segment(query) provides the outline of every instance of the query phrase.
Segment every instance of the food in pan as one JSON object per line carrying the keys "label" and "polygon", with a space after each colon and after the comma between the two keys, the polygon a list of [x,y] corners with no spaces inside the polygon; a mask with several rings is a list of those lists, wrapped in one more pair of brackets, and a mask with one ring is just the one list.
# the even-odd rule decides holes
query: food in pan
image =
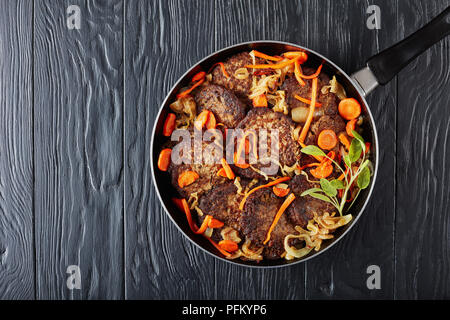
{"label": "food in pan", "polygon": [[300,50],[270,55],[253,50],[236,54],[212,66],[208,72],[200,71],[192,79],[188,86],[180,90],[165,120],[162,134],[168,138],[159,155],[158,168],[166,172],[174,188],[173,202],[185,216],[192,232],[205,237],[228,259],[244,259],[258,262],[264,259],[292,259],[304,257],[312,251],[320,250],[323,242],[333,238],[333,232],[351,221],[353,216],[348,212],[362,190],[368,187],[371,178],[370,143],[363,140],[361,105],[356,99],[346,96],[345,90],[334,75],[330,77],[322,71],[323,65],[308,67],[308,55]]}

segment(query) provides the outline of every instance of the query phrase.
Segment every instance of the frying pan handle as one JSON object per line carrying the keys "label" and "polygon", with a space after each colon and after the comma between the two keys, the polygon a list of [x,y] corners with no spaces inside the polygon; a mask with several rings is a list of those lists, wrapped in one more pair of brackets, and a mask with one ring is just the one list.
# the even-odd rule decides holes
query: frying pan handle
{"label": "frying pan handle", "polygon": [[450,6],[430,22],[419,30],[395,45],[368,59],[367,64],[370,69],[376,77],[378,83],[383,85],[388,82],[407,65],[414,59],[434,44],[436,43],[446,36],[450,34]]}

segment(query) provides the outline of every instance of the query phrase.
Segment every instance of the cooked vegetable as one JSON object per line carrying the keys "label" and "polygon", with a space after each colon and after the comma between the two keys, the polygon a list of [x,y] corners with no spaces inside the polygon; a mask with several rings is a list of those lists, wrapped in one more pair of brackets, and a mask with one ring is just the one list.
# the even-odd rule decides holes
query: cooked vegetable
{"label": "cooked vegetable", "polygon": [[339,135],[339,139],[341,143],[345,146],[347,150],[350,148],[350,142],[347,137],[344,133],[340,133]]}
{"label": "cooked vegetable", "polygon": [[203,110],[196,118],[194,123],[194,127],[198,130],[203,130],[201,129],[205,127],[208,129],[215,129],[216,127],[216,120],[214,115],[211,111],[207,110]]}
{"label": "cooked vegetable", "polygon": [[267,233],[266,238],[263,243],[264,244],[266,244],[270,239],[271,234],[273,230],[278,222],[281,216],[292,202],[295,200],[295,196],[292,192],[285,200],[278,211]]}
{"label": "cooked vegetable", "polygon": [[359,103],[356,99],[352,98],[348,98],[341,100],[338,107],[339,113],[342,117],[343,118],[347,120],[350,120],[358,118],[361,113],[361,107]]}
{"label": "cooked vegetable", "polygon": [[212,70],[213,69],[218,65],[220,65],[221,69],[221,70],[223,74],[226,78],[230,78],[230,76],[227,72],[225,66],[223,62],[218,62],[216,63],[212,66],[208,72],[208,75]]}
{"label": "cooked vegetable", "polygon": [[309,130],[313,117],[315,108],[317,91],[317,87],[318,81],[315,77],[312,81],[312,91],[311,102],[308,116],[304,126],[303,126],[299,139],[300,142],[303,143]]}
{"label": "cooked vegetable", "polygon": [[318,145],[321,149],[330,150],[334,148],[337,144],[338,143],[338,139],[335,132],[333,130],[329,129],[325,129],[320,132],[320,133],[318,137],[318,142],[317,140]]}
{"label": "cooked vegetable", "polygon": [[315,178],[319,179],[326,178],[331,175],[331,174],[333,171],[333,166],[330,164],[326,162],[324,162],[315,168],[310,170],[310,172]]}
{"label": "cooked vegetable", "polygon": [[301,73],[300,62],[298,58],[294,63],[294,72],[296,79],[301,86],[305,86],[305,82],[303,80],[301,76]]}
{"label": "cooked vegetable", "polygon": [[267,60],[274,61],[280,61],[283,59],[280,57],[276,57],[268,55],[265,54],[255,50],[252,50],[250,54],[252,54],[256,57],[259,57]]}
{"label": "cooked vegetable", "polygon": [[186,200],[187,199],[181,198],[183,199],[172,198],[172,200],[177,207],[182,211],[185,213],[188,223],[192,231],[195,232],[199,229],[198,228],[193,221],[192,218],[191,214],[190,209]]}
{"label": "cooked vegetable", "polygon": [[227,176],[226,172],[224,168],[220,168],[218,172],[217,171],[217,175],[222,177],[227,178]]}
{"label": "cooked vegetable", "polygon": [[280,62],[276,64],[262,64],[252,65],[248,65],[244,66],[247,68],[258,69],[264,69],[268,68],[273,69],[281,69],[285,67],[294,63],[300,57],[296,57],[296,58]]}
{"label": "cooked vegetable", "polygon": [[308,57],[308,56],[305,52],[299,51],[291,51],[283,53],[283,56],[289,59],[293,59],[297,58],[299,62],[299,64],[302,64],[307,61]]}
{"label": "cooked vegetable", "polygon": [[194,232],[197,234],[203,234],[206,230],[207,229],[209,224],[211,221],[212,217],[211,215],[207,215],[203,221],[202,225],[200,227],[197,231]]}
{"label": "cooked vegetable", "polygon": [[290,177],[283,177],[275,180],[264,185],[259,186],[252,189],[248,192],[246,193],[244,197],[240,203],[239,208],[241,210],[243,210],[245,202],[250,195],[256,191],[262,188],[273,186],[277,184],[285,181],[290,180]]}
{"label": "cooked vegetable", "polygon": [[235,71],[234,76],[237,79],[243,80],[241,79],[247,79],[249,77],[249,73],[247,68],[239,68]]}
{"label": "cooked vegetable", "polygon": [[256,107],[267,107],[268,105],[267,99],[265,94],[262,94],[252,99],[253,106]]}
{"label": "cooked vegetable", "polygon": [[205,78],[206,74],[204,71],[200,71],[202,72],[199,72],[195,75],[193,76],[192,81],[193,82],[195,82],[201,80]]}
{"label": "cooked vegetable", "polygon": [[221,240],[218,244],[222,249],[228,252],[233,252],[238,250],[239,248],[237,243],[231,240]]}
{"label": "cooked vegetable", "polygon": [[221,161],[223,168],[225,171],[226,175],[228,179],[232,180],[236,177],[235,176],[231,168],[224,158],[222,158]]}
{"label": "cooked vegetable", "polygon": [[347,134],[351,137],[353,137],[352,131],[355,130],[356,124],[356,123],[358,119],[353,119],[349,121],[348,121],[346,125],[346,130]]}
{"label": "cooked vegetable", "polygon": [[223,249],[214,241],[208,237],[206,237],[210,243],[224,255],[224,256],[229,257],[231,256],[231,253]]}
{"label": "cooked vegetable", "polygon": [[329,85],[325,86],[323,86],[321,90],[322,94],[326,94],[329,92],[336,94],[337,97],[341,100],[347,98],[345,90],[343,86],[337,81],[336,76],[332,76],[334,77],[330,80]]}
{"label": "cooked vegetable", "polygon": [[290,190],[286,184],[277,184],[277,185],[273,187],[273,193],[279,197],[284,197],[288,194]]}
{"label": "cooked vegetable", "polygon": [[[296,95],[293,97],[300,101],[310,105],[311,104],[311,100],[301,97],[297,95]],[[322,105],[322,104],[316,101],[316,107],[321,107]]]}
{"label": "cooked vegetable", "polygon": [[220,228],[224,226],[224,223],[216,219],[212,218],[209,223],[208,226],[210,228],[214,228],[212,229],[219,228]]}
{"label": "cooked vegetable", "polygon": [[180,174],[178,178],[178,184],[180,188],[184,188],[184,187],[189,185],[193,183],[198,179],[199,179],[199,175],[194,171],[185,171]]}
{"label": "cooked vegetable", "polygon": [[244,158],[240,157],[238,157],[238,153],[235,152],[234,155],[234,165],[240,168],[245,169],[249,168],[250,166],[251,165],[246,163]]}
{"label": "cooked vegetable", "polygon": [[298,107],[291,110],[291,116],[293,121],[299,123],[305,123],[308,117],[309,113],[309,108],[305,107]]}
{"label": "cooked vegetable", "polygon": [[188,89],[178,94],[177,97],[178,99],[186,97],[189,93],[197,87],[201,85],[205,80],[204,78],[196,82]]}
{"label": "cooked vegetable", "polygon": [[170,148],[166,148],[161,151],[158,158],[158,164],[157,162],[158,168],[162,171],[167,171],[168,167],[169,167],[171,158],[171,154],[172,150]]}
{"label": "cooked vegetable", "polygon": [[175,119],[176,121],[176,115],[173,113],[169,113],[166,118],[163,127],[163,135],[169,137],[170,137],[176,126]]}
{"label": "cooked vegetable", "polygon": [[323,65],[324,64],[321,64],[316,71],[316,72],[311,75],[309,75],[307,76],[302,74],[301,69],[301,67],[299,71],[299,76],[304,79],[313,79],[318,77],[322,69]]}

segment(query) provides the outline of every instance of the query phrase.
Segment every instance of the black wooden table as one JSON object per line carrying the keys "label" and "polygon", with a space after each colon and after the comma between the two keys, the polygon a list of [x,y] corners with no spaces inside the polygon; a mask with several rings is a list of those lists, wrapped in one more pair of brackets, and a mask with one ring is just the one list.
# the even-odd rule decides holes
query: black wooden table
{"label": "black wooden table", "polygon": [[[196,61],[216,50],[243,41],[266,39],[282,40],[300,44],[322,53],[349,72],[357,70],[367,58],[408,35],[450,5],[450,0],[338,1],[269,1],[174,0],[167,1],[0,0],[0,299],[340,299],[382,298],[393,299],[450,298],[450,165],[448,161],[450,154],[450,38],[445,39],[407,67],[389,85],[377,89],[368,99],[377,123],[381,149],[381,167],[375,191],[367,209],[355,228],[336,246],[312,261],[281,269],[259,270],[233,266],[207,255],[188,242],[164,214],[152,185],[149,154],[151,131],[158,108],[171,86]],[[82,29],[68,29],[68,5],[79,5]],[[369,29],[367,7],[374,4],[380,7],[381,29]],[[380,267],[381,289],[367,288],[368,266]],[[67,285],[70,265],[80,267],[81,289],[69,289]]]}

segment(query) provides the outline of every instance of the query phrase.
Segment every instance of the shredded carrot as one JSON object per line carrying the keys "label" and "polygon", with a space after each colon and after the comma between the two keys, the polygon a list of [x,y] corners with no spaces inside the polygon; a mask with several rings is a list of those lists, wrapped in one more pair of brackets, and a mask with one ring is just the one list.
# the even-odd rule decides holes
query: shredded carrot
{"label": "shredded carrot", "polygon": [[[297,95],[294,95],[294,98],[300,101],[310,105],[311,104],[311,100],[301,97]],[[316,107],[321,107],[322,105],[322,104],[316,101]]]}
{"label": "shredded carrot", "polygon": [[239,249],[238,245],[235,241],[229,240],[221,240],[218,244],[222,249],[228,252],[233,252],[238,250]]}
{"label": "shredded carrot", "polygon": [[319,134],[317,142],[319,147],[322,149],[329,150],[333,149],[337,144],[338,140],[334,131],[330,129],[323,129]]}
{"label": "shredded carrot", "polygon": [[357,118],[361,113],[361,107],[359,103],[356,99],[352,98],[346,98],[342,100],[341,100],[338,106],[338,110],[340,115],[346,120],[351,120]]}
{"label": "shredded carrot", "polygon": [[312,163],[299,167],[299,170],[302,170],[309,167],[316,167],[321,165],[321,163]]}
{"label": "shredded carrot", "polygon": [[199,179],[199,175],[194,171],[185,171],[181,173],[178,178],[178,184],[180,188],[184,188],[184,187],[189,185],[193,183],[198,179]]}
{"label": "shredded carrot", "polygon": [[209,73],[218,65],[220,65],[221,69],[221,70],[223,74],[226,78],[230,78],[230,76],[227,72],[225,66],[223,62],[218,62],[214,64],[213,64],[209,71],[207,72]]}
{"label": "shredded carrot", "polygon": [[301,73],[300,62],[298,58],[294,63],[295,69],[294,67],[294,72],[296,79],[299,83],[301,86],[305,86],[305,83],[301,77]]}
{"label": "shredded carrot", "polygon": [[170,148],[166,148],[161,151],[158,158],[158,164],[157,162],[158,168],[162,171],[167,171],[168,168],[170,163],[171,155],[172,150]]}
{"label": "shredded carrot", "polygon": [[177,99],[179,99],[187,96],[190,92],[203,83],[205,79],[203,78],[192,85],[192,87],[182,92],[177,95]]}
{"label": "shredded carrot", "polygon": [[350,142],[347,137],[344,133],[340,133],[338,139],[339,137],[340,142],[345,146],[347,150],[349,150],[351,142],[350,144]]}
{"label": "shredded carrot", "polygon": [[357,119],[353,119],[349,121],[348,121],[346,125],[346,130],[347,134],[351,137],[353,137],[352,129],[353,130],[355,130]]}
{"label": "shredded carrot", "polygon": [[290,177],[283,177],[275,180],[264,185],[259,186],[252,189],[248,192],[246,193],[244,197],[240,203],[239,208],[241,210],[243,210],[244,206],[245,203],[248,197],[253,193],[258,190],[266,187],[270,187],[282,182],[289,180],[290,180]]}
{"label": "shredded carrot", "polygon": [[312,74],[307,76],[300,72],[300,75],[299,76],[304,79],[313,79],[318,77],[322,69],[323,65],[322,63],[318,68],[315,73]]}
{"label": "shredded carrot", "polygon": [[224,168],[220,168],[217,173],[217,175],[222,177],[227,178],[227,176]]}
{"label": "shredded carrot", "polygon": [[235,176],[231,168],[224,158],[222,158],[221,161],[223,168],[225,171],[226,175],[230,180],[235,178]]}
{"label": "shredded carrot", "polygon": [[223,249],[214,241],[210,238],[205,236],[206,239],[217,249],[225,256],[228,257],[230,257],[232,254]]}
{"label": "shredded carrot", "polygon": [[253,106],[256,107],[267,107],[268,105],[267,99],[265,94],[262,94],[252,99]]}
{"label": "shredded carrot", "polygon": [[213,113],[210,111],[208,115],[208,118],[206,122],[206,128],[209,129],[215,129],[216,127],[216,119]]}
{"label": "shredded carrot", "polygon": [[245,163],[245,159],[239,158],[238,157],[238,153],[235,152],[234,155],[234,165],[237,167],[244,169],[246,169],[250,167],[250,164]]}
{"label": "shredded carrot", "polygon": [[275,69],[281,69],[295,62],[300,57],[295,57],[297,58],[292,59],[282,62],[275,64],[262,64],[252,65],[248,65],[244,66],[247,68],[258,69],[264,69],[268,68]]}
{"label": "shredded carrot", "polygon": [[290,189],[288,188],[283,188],[275,186],[274,185],[273,190],[274,194],[278,196],[279,197],[284,197],[289,193]]}
{"label": "shredded carrot", "polygon": [[252,50],[250,54],[252,54],[252,52],[255,57],[259,57],[267,60],[274,61],[280,61],[283,59],[280,57],[276,57],[265,54],[255,50]]}
{"label": "shredded carrot", "polygon": [[163,127],[163,135],[169,137],[170,137],[175,128],[176,124],[175,119],[176,121],[176,115],[173,113],[169,113],[166,118]]}
{"label": "shredded carrot", "polygon": [[199,72],[195,75],[192,77],[191,81],[194,82],[198,81],[205,78],[206,74],[204,71],[200,71],[202,72]]}
{"label": "shredded carrot", "polygon": [[212,218],[208,225],[209,228],[214,228],[212,229],[219,228],[220,228],[224,226],[224,223],[214,218]]}
{"label": "shredded carrot", "polygon": [[295,196],[292,192],[285,200],[278,211],[267,233],[265,241],[262,243],[265,244],[270,240],[271,233],[277,224],[281,216],[292,202],[294,201],[296,197]]}
{"label": "shredded carrot", "polygon": [[316,101],[317,87],[318,81],[315,77],[312,81],[312,91],[311,102],[307,119],[304,126],[303,126],[299,139],[301,143],[303,143],[309,130],[309,128],[313,119],[315,109]]}
{"label": "shredded carrot", "polygon": [[212,217],[211,215],[207,215],[203,221],[202,225],[200,227],[197,231],[194,232],[197,234],[203,234],[206,230],[207,229],[209,224],[211,221]]}
{"label": "shredded carrot", "polygon": [[308,57],[308,56],[305,52],[299,51],[289,51],[291,52],[286,52],[282,54],[285,57],[289,59],[299,58],[299,63],[302,64],[307,61]]}

